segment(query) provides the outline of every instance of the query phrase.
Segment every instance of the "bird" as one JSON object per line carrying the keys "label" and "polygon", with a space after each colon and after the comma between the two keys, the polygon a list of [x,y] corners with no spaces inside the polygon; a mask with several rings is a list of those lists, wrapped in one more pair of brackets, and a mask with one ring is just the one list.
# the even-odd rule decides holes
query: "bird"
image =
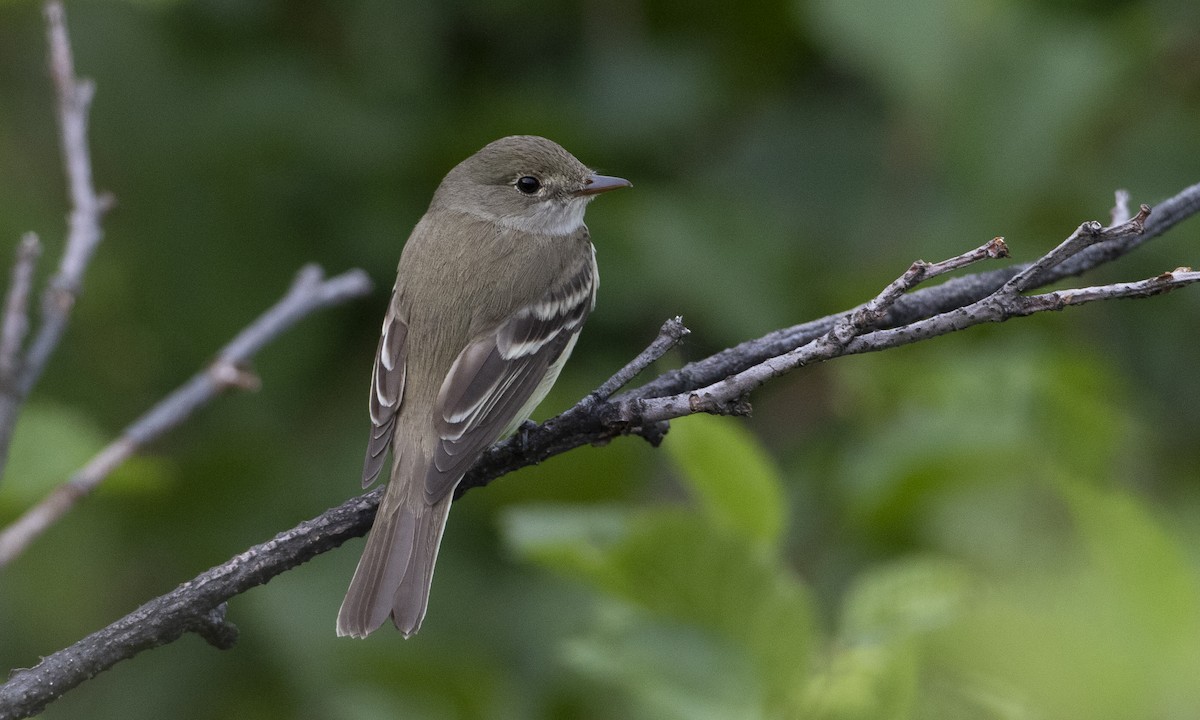
{"label": "bird", "polygon": [[488,446],[517,429],[551,389],[595,304],[599,280],[595,252],[584,219],[585,208],[597,195],[632,184],[623,178],[597,174],[552,140],[520,134],[498,139],[456,165],[439,184],[428,208],[403,247],[372,370],[369,400],[370,430],[362,476],[364,489],[376,482],[391,457],[387,482],[362,554],[337,617],[337,635],[363,638],[390,619],[406,639],[418,631],[426,613],[436,558],[456,486]]}

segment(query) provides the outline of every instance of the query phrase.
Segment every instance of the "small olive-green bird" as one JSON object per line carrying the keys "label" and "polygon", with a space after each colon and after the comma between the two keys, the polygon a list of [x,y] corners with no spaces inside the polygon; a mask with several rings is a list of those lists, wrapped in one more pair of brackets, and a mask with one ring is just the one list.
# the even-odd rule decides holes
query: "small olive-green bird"
{"label": "small olive-green bird", "polygon": [[364,550],[337,618],[337,634],[364,638],[390,617],[406,638],[417,632],[425,615],[436,557],[456,485],[485,449],[524,422],[555,381],[595,303],[599,280],[594,249],[583,221],[586,206],[597,194],[631,185],[627,180],[595,174],[558,144],[537,136],[513,136],[494,141],[452,169],[440,184],[429,207],[404,246],[373,369],[369,405],[372,426],[363,473],[364,488],[378,479],[391,449],[390,477]]}

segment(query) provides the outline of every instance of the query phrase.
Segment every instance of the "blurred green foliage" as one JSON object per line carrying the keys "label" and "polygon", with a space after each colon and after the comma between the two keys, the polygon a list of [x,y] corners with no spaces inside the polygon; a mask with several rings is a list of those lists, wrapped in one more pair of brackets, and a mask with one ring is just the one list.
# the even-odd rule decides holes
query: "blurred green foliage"
{"label": "blurred green foliage", "polygon": [[[118,197],[67,337],[26,410],[0,494],[0,523],[7,522],[178,383],[280,294],[303,262],[368,269],[380,286],[373,298],[309,319],[260,355],[261,392],[221,399],[124,469],[0,575],[0,667],[25,667],[231,555],[358,492],[370,358],[400,245],[445,171],[504,133],[543,133],[600,169],[632,179],[636,189],[600,200],[588,213],[603,275],[598,308],[541,417],[565,408],[641,348],[665,317],[681,313],[694,333],[665,366],[865,300],[917,258],[939,259],[1003,234],[1019,259],[1036,257],[1085,219],[1105,219],[1115,187],[1151,203],[1200,180],[1200,5],[1186,0],[1001,0],[994,2],[831,0],[391,3],[380,0],[97,0],[67,5],[79,72],[98,82],[91,135],[97,185]],[[148,718],[1068,718],[1191,717],[1200,703],[1200,492],[1200,373],[1195,372],[1200,295],[1187,291],[1147,301],[1092,306],[798,371],[755,394],[755,418],[678,420],[660,452],[632,439],[574,452],[465,496],[449,525],[425,629],[410,642],[384,630],[361,643],[334,639],[333,620],[360,545],[328,554],[230,603],[243,640],[223,654],[190,637],[117,666],[52,705],[44,716]],[[0,242],[35,229],[46,244],[43,274],[57,256],[66,208],[38,3],[0,2]],[[1084,282],[1131,279],[1198,262],[1196,219]]]}

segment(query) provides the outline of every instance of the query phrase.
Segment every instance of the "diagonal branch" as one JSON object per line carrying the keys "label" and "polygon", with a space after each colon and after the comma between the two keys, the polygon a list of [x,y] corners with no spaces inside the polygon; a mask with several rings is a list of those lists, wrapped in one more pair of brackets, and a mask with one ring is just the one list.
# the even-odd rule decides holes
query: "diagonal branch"
{"label": "diagonal branch", "polygon": [[[671,347],[683,334],[682,324],[669,320],[650,348],[598,390],[561,415],[490,448],[461,483],[463,489],[480,486],[517,469],[584,444],[603,442],[623,434],[641,434],[645,426],[696,412],[746,412],[745,394],[778,375],[811,362],[889,348],[950,333],[967,327],[1100,300],[1155,295],[1200,280],[1200,273],[1183,268],[1141,281],[1025,295],[1007,281],[1032,266],[1020,265],[973,276],[1006,277],[974,300],[955,304],[948,298],[961,299],[961,290],[951,282],[909,293],[921,282],[959,267],[1006,256],[1006,247],[1000,238],[942,263],[917,262],[869,302],[838,315],[765,336],[663,376],[611,400],[602,399]],[[0,689],[0,720],[23,717],[39,711],[63,693],[120,661],[195,631],[217,647],[229,647],[237,632],[223,617],[227,600],[368,530],[382,490],[378,489],[346,502],[219,565],[72,646],[49,655],[33,668],[17,670]],[[1115,257],[1109,250],[1079,259],[1114,243],[1144,242],[1151,226],[1147,221],[1141,236],[1134,227],[1110,227],[1094,242],[1072,242],[1072,252],[1051,251],[1031,267],[1039,267],[1029,285],[1052,282],[1073,267],[1093,267]],[[1200,211],[1200,185],[1178,195],[1175,214],[1159,225],[1156,234]],[[907,323],[894,323],[897,308],[921,292],[933,307],[948,306]],[[743,368],[706,381],[717,364]],[[787,348],[783,336],[805,338],[818,324],[826,329]],[[1127,223],[1146,221],[1145,210]],[[682,388],[676,392],[660,392],[665,386]]]}
{"label": "diagonal branch", "polygon": [[[766,334],[664,374],[634,391],[623,395],[618,399],[660,397],[702,387],[806,343],[828,331],[843,313],[838,313]],[[1123,256],[1200,212],[1200,182],[1155,205],[1140,235],[1128,235],[1091,246],[1041,276],[1035,286],[1045,286],[1066,278],[1080,275]],[[1026,268],[1029,264],[1016,264],[1005,268],[977,273],[952,279],[935,287],[919,289],[898,300],[882,323],[883,327],[897,327],[975,302],[989,295],[1014,276]]]}
{"label": "diagonal branch", "polygon": [[287,569],[296,566],[361,534],[372,519],[380,490],[344,504],[253,547],[142,606],[116,622],[43,659],[33,668],[15,670],[0,688],[0,720],[12,720],[40,713],[48,704],[67,691],[112,666],[139,653],[172,642],[193,631],[218,648],[230,648],[236,640],[236,629],[224,619],[224,604],[227,599],[267,581]]}
{"label": "diagonal branch", "polygon": [[127,427],[119,438],[100,451],[78,472],[0,532],[0,568],[5,566],[136,452],[174,428],[225,390],[233,388],[256,389],[260,381],[245,366],[257,352],[301,319],[316,311],[367,294],[372,283],[362,270],[353,270],[326,280],[319,266],[309,264],[299,272],[287,294],[224,347],[210,364]]}
{"label": "diagonal branch", "polygon": [[1146,280],[1052,292],[1028,297],[999,291],[976,303],[907,325],[864,333],[851,321],[840,323],[828,333],[786,354],[766,360],[734,375],[700,389],[661,398],[627,401],[618,414],[621,421],[630,425],[660,422],[699,412],[718,414],[749,414],[749,405],[744,400],[747,394],[772,379],[800,367],[844,356],[884,350],[943,335],[987,322],[998,322],[1101,300],[1148,297],[1200,282],[1200,272],[1180,268]]}
{"label": "diagonal branch", "polygon": [[593,404],[606,401],[615,393],[681,341],[690,331],[684,325],[681,317],[677,316],[665,322],[661,328],[658,336],[648,347],[595,390],[584,398],[584,402]]}
{"label": "diagonal branch", "polygon": [[1022,270],[1006,283],[1006,287],[1001,289],[1008,292],[1022,292],[1031,288],[1046,284],[1040,278],[1088,248],[1106,242],[1116,242],[1128,238],[1135,238],[1143,234],[1146,220],[1150,214],[1150,207],[1142,204],[1137,215],[1121,223],[1105,228],[1097,221],[1085,222],[1073,233],[1057,247]]}

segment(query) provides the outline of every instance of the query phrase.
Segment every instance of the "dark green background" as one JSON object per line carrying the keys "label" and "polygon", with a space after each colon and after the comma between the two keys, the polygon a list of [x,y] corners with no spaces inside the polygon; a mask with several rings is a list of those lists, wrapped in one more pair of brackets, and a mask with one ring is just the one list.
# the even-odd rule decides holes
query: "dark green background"
{"label": "dark green background", "polygon": [[[260,354],[261,392],[224,397],[127,466],[0,575],[0,668],[27,666],[205,569],[356,493],[367,428],[366,383],[395,259],[441,176],[464,156],[503,134],[538,133],[559,141],[592,167],[633,180],[634,189],[604,197],[588,211],[603,277],[597,310],[540,418],[565,408],[641,349],[666,317],[681,313],[694,333],[664,368],[773,329],[844,309],[868,298],[916,258],[941,259],[1003,234],[1018,260],[1034,259],[1087,219],[1106,219],[1115,187],[1153,203],[1200,179],[1200,7],[1191,0],[689,2],[658,0],[488,1],[99,1],[68,4],[78,70],[98,83],[91,134],[97,186],[118,198],[68,334],[26,410],[0,494],[0,522],[8,522],[210,358],[215,350],[280,295],[302,263],[365,268],[378,282],[374,296],[309,319]],[[125,662],[52,705],[46,718],[1064,718],[1189,717],[1200,702],[1200,522],[1199,293],[1189,290],[1148,301],[1109,303],[973,330],[904,349],[801,370],[756,393],[754,418],[678,420],[662,451],[628,439],[571,453],[467,495],[450,520],[424,630],[410,642],[384,630],[362,643],[333,637],[334,616],[362,544],[353,542],[232,601],[229,616],[243,632],[237,649],[218,653],[193,636]],[[0,1],[0,252],[34,229],[47,245],[43,274],[58,256],[66,207],[39,5]],[[1194,220],[1084,283],[1132,280],[1197,261],[1200,221]]]}

